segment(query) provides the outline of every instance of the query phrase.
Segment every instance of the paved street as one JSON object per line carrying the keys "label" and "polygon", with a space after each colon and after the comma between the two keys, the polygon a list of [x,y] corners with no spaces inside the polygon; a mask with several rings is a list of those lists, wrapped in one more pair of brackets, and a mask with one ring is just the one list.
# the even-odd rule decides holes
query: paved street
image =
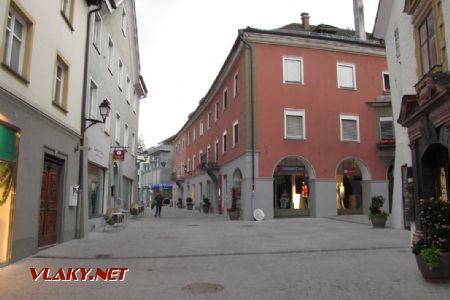
{"label": "paved street", "polygon": [[[450,284],[431,284],[423,281],[409,248],[409,232],[390,229],[372,229],[363,216],[346,217],[334,219],[283,219],[259,222],[228,221],[225,217],[216,215],[205,215],[198,212],[163,207],[161,219],[150,216],[129,220],[126,227],[117,230],[97,231],[90,234],[88,238],[72,241],[41,251],[34,256],[0,269],[0,299],[156,299],[160,300],[191,299],[406,299],[447,299],[450,294]],[[41,279],[34,282],[29,270],[30,266],[39,269],[48,267],[55,272],[60,268],[79,267],[99,268],[124,267],[129,269],[123,282],[45,282]]]}

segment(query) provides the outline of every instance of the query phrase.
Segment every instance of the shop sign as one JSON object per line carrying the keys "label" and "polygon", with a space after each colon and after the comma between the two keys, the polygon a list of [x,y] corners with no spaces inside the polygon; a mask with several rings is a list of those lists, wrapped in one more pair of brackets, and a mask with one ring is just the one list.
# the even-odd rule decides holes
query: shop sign
{"label": "shop sign", "polygon": [[356,169],[354,167],[350,167],[345,169],[344,170],[344,176],[355,176],[356,174]]}
{"label": "shop sign", "polygon": [[125,150],[121,149],[114,149],[113,154],[113,160],[116,161],[124,161],[125,157]]}
{"label": "shop sign", "polygon": [[284,172],[297,173],[304,174],[305,172],[305,166],[288,166],[278,165],[277,170],[279,172]]}
{"label": "shop sign", "polygon": [[154,184],[150,185],[150,188],[154,189],[163,188],[172,188],[173,186],[173,184]]}

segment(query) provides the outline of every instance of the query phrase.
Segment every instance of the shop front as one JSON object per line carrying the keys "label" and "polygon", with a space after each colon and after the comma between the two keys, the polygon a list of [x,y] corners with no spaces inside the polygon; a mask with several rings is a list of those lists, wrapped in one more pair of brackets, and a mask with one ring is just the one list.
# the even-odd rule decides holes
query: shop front
{"label": "shop front", "polygon": [[88,167],[88,181],[89,217],[90,218],[98,217],[104,215],[104,194],[105,174],[105,170],[89,162]]}
{"label": "shop front", "polygon": [[273,176],[274,181],[273,185],[274,196],[273,194],[274,216],[275,218],[284,217],[291,217],[310,216],[310,202],[309,179],[306,165],[300,157],[288,157],[279,162],[275,169]]}
{"label": "shop front", "polygon": [[8,262],[11,258],[12,230],[13,222],[15,187],[17,164],[19,133],[19,129],[5,123],[0,120],[0,265]]}
{"label": "shop front", "polygon": [[340,163],[337,169],[336,180],[336,193],[337,211],[338,215],[357,214],[363,214],[362,204],[363,200],[362,189],[362,174],[361,170],[356,163],[354,159],[346,159]]}

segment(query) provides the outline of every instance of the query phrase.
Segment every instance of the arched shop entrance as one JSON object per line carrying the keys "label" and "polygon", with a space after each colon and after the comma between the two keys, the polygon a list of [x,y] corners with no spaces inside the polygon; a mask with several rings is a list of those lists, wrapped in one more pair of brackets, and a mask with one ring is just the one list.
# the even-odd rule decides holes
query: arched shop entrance
{"label": "arched shop entrance", "polygon": [[428,199],[428,198],[441,199],[445,201],[449,201],[449,188],[450,182],[449,177],[449,151],[445,146],[436,143],[428,147],[422,158],[422,194],[423,198]]}
{"label": "arched shop entrance", "polygon": [[242,173],[240,169],[236,169],[233,174],[233,184],[231,198],[232,196],[232,203],[231,205],[232,207],[234,202],[236,204],[236,208],[238,208],[242,207],[241,203],[241,199],[242,179]]}
{"label": "arched shop entrance", "polygon": [[336,176],[336,202],[338,215],[357,214],[363,214],[363,197],[362,180],[369,177],[367,168],[363,162],[356,158],[345,158],[338,166]]}
{"label": "arched shop entrance", "polygon": [[300,157],[292,156],[282,159],[276,166],[273,173],[273,189],[274,193],[273,195],[274,217],[285,217],[306,216],[310,216],[310,195],[309,180],[313,172],[312,168],[308,162]]}

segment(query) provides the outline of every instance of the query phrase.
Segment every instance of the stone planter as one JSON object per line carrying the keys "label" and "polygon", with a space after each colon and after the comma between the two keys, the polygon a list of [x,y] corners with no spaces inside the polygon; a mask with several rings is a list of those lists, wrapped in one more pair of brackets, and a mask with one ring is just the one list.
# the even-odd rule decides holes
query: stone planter
{"label": "stone planter", "polygon": [[210,206],[208,205],[204,205],[203,204],[202,209],[204,213],[208,213],[210,208]]}
{"label": "stone planter", "polygon": [[386,224],[387,218],[388,217],[372,217],[371,220],[374,229],[375,228],[384,228]]}
{"label": "stone planter", "polygon": [[228,213],[230,220],[238,220],[240,216],[240,211],[238,210],[230,210],[229,208]]}
{"label": "stone planter", "polygon": [[441,264],[437,267],[430,270],[427,268],[426,263],[420,255],[415,255],[417,264],[420,271],[423,277],[426,281],[435,282],[450,282],[450,253],[446,252],[447,253],[442,253]]}
{"label": "stone planter", "polygon": [[189,210],[193,210],[193,204],[192,203],[188,203],[187,205],[187,209]]}

